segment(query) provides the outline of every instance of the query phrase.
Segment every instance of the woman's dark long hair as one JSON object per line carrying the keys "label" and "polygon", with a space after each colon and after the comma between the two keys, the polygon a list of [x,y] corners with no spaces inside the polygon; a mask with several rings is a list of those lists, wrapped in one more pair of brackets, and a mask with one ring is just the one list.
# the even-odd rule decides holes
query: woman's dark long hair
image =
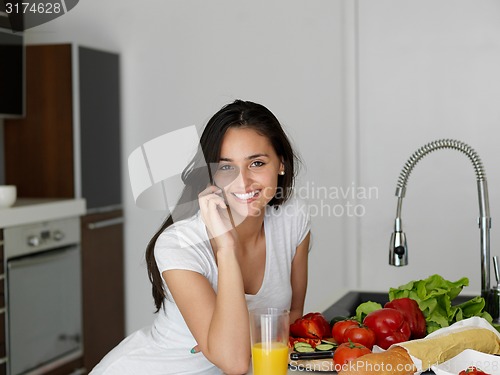
{"label": "woman's dark long hair", "polygon": [[156,263],[154,255],[154,250],[157,239],[165,229],[174,223],[174,219],[186,218],[196,213],[199,208],[198,203],[198,194],[205,189],[210,178],[211,174],[207,166],[215,165],[219,162],[221,147],[224,135],[229,128],[250,128],[269,139],[276,153],[284,165],[285,175],[279,175],[277,193],[268,204],[277,208],[289,198],[293,188],[296,171],[295,165],[298,158],[294,152],[289,140],[277,118],[265,107],[259,104],[247,101],[237,100],[220,109],[208,122],[200,139],[200,150],[183,172],[182,177],[185,187],[175,208],[149,242],[146,251],[146,259],[149,278],[152,284],[152,291],[157,313],[162,306],[166,293],[163,284],[163,280]]}

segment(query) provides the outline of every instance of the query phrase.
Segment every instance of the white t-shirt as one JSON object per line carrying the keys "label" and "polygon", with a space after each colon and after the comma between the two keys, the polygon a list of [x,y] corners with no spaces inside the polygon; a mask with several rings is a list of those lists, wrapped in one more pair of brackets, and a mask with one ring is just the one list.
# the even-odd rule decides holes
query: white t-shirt
{"label": "white t-shirt", "polygon": [[[94,375],[103,374],[109,375],[144,374],[200,374],[207,375],[223,373],[206,359],[202,353],[191,354],[190,351],[196,343],[165,283],[168,296],[165,300],[164,308],[160,309],[153,325],[136,332],[125,339],[100,362],[90,374]],[[262,286],[255,295],[246,295],[248,308],[265,307],[290,308],[292,293],[290,278],[291,274],[291,264],[297,248],[310,230],[310,220],[306,205],[293,198],[275,210],[268,206],[265,213],[264,224],[266,243],[266,262]],[[218,270],[204,223],[199,213],[190,218],[177,222],[160,235],[155,245],[155,257],[160,273],[166,270],[179,269],[195,271],[206,277],[217,293]]]}

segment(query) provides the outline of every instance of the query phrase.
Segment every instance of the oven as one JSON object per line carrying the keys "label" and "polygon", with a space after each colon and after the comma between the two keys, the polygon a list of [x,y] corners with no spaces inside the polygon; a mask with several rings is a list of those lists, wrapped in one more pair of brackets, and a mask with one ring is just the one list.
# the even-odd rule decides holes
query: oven
{"label": "oven", "polygon": [[7,375],[27,374],[42,374],[82,356],[81,256],[80,251],[80,222],[78,217],[70,218],[8,228],[4,229],[6,312]]}

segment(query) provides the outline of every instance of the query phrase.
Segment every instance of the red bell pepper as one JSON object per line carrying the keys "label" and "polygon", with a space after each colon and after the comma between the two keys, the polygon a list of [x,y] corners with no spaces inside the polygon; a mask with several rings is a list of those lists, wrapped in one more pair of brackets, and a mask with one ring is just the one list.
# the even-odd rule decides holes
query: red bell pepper
{"label": "red bell pepper", "polygon": [[410,328],[404,317],[403,313],[395,309],[389,308],[383,308],[372,312],[367,315],[364,320],[363,323],[375,332],[376,338],[376,345],[377,345],[384,349],[388,349],[393,344],[409,340],[411,333]]}
{"label": "red bell pepper", "polygon": [[331,328],[328,322],[321,313],[315,312],[317,313],[309,313],[298,319],[292,324],[290,326],[290,335],[294,337],[310,338],[315,339],[321,339],[327,337],[331,334]]}
{"label": "red bell pepper", "polygon": [[289,338],[288,347],[290,348],[294,348],[295,344],[300,342],[309,344],[313,348],[322,343],[321,339],[301,338],[300,336],[299,338],[290,336]]}
{"label": "red bell pepper", "polygon": [[399,298],[385,304],[384,308],[392,308],[402,312],[404,316],[410,327],[411,333],[411,339],[417,339],[425,337],[426,333],[426,321],[423,313],[420,309],[418,303],[414,300],[410,298]]}

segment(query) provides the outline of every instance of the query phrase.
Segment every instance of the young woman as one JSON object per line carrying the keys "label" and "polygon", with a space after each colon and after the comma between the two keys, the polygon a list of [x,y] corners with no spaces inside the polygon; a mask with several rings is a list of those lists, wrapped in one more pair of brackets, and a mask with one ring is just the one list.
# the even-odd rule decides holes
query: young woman
{"label": "young woman", "polygon": [[[257,307],[274,307],[290,310],[290,322],[302,316],[307,282],[307,265],[310,223],[305,206],[291,196],[296,169],[296,157],[288,139],[276,117],[265,107],[255,103],[237,100],[221,109],[209,120],[200,140],[201,151],[182,176],[186,186],[178,206],[149,243],[146,254],[149,274],[158,315],[153,326],[135,332],[116,347],[95,367],[91,374],[245,374],[250,363],[250,343],[248,310]],[[191,198],[194,192],[198,195],[196,199]]]}

